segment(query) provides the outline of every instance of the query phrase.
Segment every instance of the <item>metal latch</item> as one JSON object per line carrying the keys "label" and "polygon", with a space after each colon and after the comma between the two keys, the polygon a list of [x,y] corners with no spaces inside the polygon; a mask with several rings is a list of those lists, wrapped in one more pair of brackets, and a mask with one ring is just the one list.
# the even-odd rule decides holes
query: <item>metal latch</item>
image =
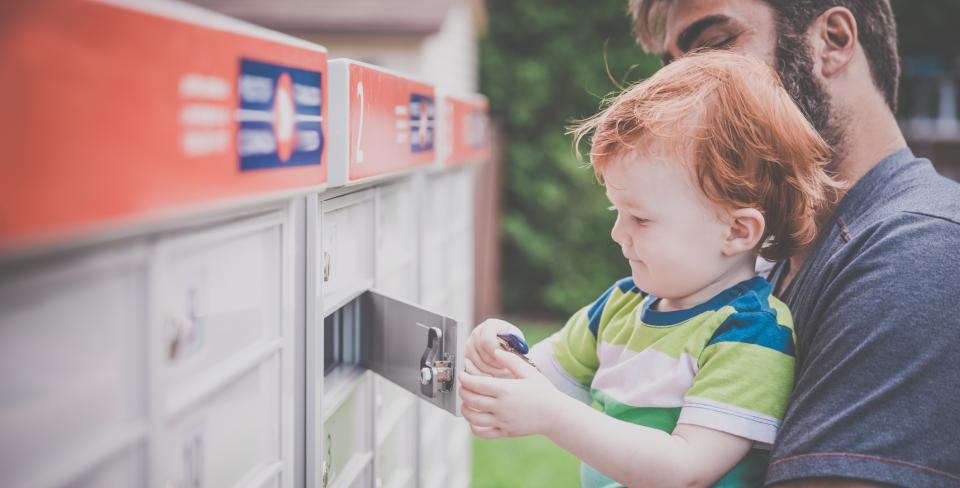
{"label": "metal latch", "polygon": [[428,327],[427,346],[420,360],[420,375],[421,393],[433,399],[439,393],[451,392],[454,382],[454,356],[443,351],[442,330],[436,327]]}

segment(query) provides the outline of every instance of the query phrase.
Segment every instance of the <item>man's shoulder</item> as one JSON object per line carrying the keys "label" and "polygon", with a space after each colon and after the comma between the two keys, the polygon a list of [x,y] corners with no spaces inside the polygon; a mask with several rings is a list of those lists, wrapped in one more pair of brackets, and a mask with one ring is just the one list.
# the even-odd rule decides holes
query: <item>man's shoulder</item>
{"label": "man's shoulder", "polygon": [[836,255],[842,259],[852,260],[863,254],[879,254],[898,257],[887,263],[909,265],[943,258],[928,252],[931,248],[948,248],[952,245],[960,245],[960,184],[936,173],[929,161],[918,159],[899,174],[893,175],[876,188],[857,210],[856,215],[849,212],[839,214],[836,224],[841,227],[840,238],[845,242],[844,251]]}
{"label": "man's shoulder", "polygon": [[960,222],[960,184],[937,173],[930,162],[925,159],[914,159],[910,165],[904,167],[901,172],[891,175],[889,179],[874,183],[879,187],[871,195],[863,212],[866,224],[896,224],[905,225],[912,221],[922,221],[929,218],[942,220],[956,224]]}
{"label": "man's shoulder", "polygon": [[797,274],[798,285],[787,290],[786,299],[800,328],[812,329],[808,322],[820,320],[820,314],[830,311],[840,313],[838,307],[844,308],[844,320],[848,320],[847,314],[865,314],[909,290],[923,295],[922,299],[936,307],[945,305],[946,296],[960,293],[960,229],[960,185],[936,174],[929,162],[920,161],[925,164],[900,165],[901,173],[888,172],[886,179],[873,178],[866,190],[862,187],[854,195],[855,200],[840,209],[821,243],[808,258],[806,271]]}
{"label": "man's shoulder", "polygon": [[[912,264],[931,260],[939,262],[951,254],[953,250],[960,251],[960,204],[948,202],[930,203],[912,205],[887,214],[849,237],[848,247],[854,259],[863,255],[882,255],[896,257],[890,264]],[[937,250],[947,251],[948,255],[938,254]],[[956,196],[960,200],[960,191]]]}
{"label": "man's shoulder", "polygon": [[[805,295],[831,299],[817,305],[808,300],[803,303],[821,310],[832,309],[849,322],[851,314],[873,316],[877,309],[884,309],[884,314],[891,315],[895,307],[902,314],[931,314],[933,309],[954,310],[952,303],[960,292],[960,213],[960,185],[929,178],[927,187],[912,187],[892,195],[883,212],[873,214],[868,222],[839,231],[839,242],[830,248],[829,254],[815,257],[816,275]],[[914,306],[918,300],[925,304],[920,311]],[[910,296],[909,300],[896,299]],[[807,315],[801,320],[811,320]]]}
{"label": "man's shoulder", "polygon": [[[925,208],[916,207],[888,214],[850,237],[841,250],[831,258],[837,272],[862,284],[870,274],[890,278],[889,287],[898,287],[907,282],[918,284],[944,279],[941,285],[960,289],[960,281],[956,280],[955,274],[960,273],[960,209],[955,213],[944,205]],[[886,288],[874,283],[873,288]]]}

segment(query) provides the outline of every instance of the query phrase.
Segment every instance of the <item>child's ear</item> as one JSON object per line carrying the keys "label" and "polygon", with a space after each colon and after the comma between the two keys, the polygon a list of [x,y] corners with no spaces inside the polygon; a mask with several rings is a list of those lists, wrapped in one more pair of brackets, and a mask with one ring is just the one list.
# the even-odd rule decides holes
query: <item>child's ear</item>
{"label": "child's ear", "polygon": [[732,256],[755,249],[759,243],[765,228],[765,220],[763,215],[759,210],[752,208],[743,208],[734,210],[730,214],[730,225],[723,247],[723,253],[728,256]]}

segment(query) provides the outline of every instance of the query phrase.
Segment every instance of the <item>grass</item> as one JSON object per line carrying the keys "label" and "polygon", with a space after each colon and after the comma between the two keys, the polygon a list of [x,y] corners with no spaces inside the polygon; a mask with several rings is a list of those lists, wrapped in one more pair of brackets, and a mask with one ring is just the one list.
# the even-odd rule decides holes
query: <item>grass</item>
{"label": "grass", "polygon": [[[579,460],[572,455],[556,446],[546,438],[540,435],[520,438],[493,440],[483,440],[473,437],[473,461],[472,486],[476,488],[548,487],[555,488],[576,488],[580,486],[579,471]],[[514,322],[523,330],[529,344],[534,344],[545,338],[557,330],[559,325],[519,320]]]}

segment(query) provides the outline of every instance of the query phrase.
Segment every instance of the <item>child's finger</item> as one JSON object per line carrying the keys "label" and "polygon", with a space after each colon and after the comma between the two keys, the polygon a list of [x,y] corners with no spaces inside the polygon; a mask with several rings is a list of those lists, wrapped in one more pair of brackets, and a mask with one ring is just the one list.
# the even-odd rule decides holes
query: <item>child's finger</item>
{"label": "child's finger", "polygon": [[526,378],[537,372],[535,368],[515,354],[514,354],[501,350],[494,352],[500,364],[503,364],[512,374],[514,378]]}
{"label": "child's finger", "polygon": [[481,323],[478,327],[476,335],[476,348],[484,362],[491,366],[501,368],[495,376],[507,378],[510,377],[508,371],[502,369],[503,365],[497,361],[493,351],[500,350],[500,345],[497,335],[503,333],[512,333],[517,335],[522,338],[523,334],[517,327],[510,323],[499,319],[488,319]]}
{"label": "child's finger", "polygon": [[476,375],[484,375],[484,373],[477,368],[477,367],[469,357],[466,357],[464,363],[464,371],[469,374]]}
{"label": "child's finger", "polygon": [[497,368],[488,362],[484,362],[483,358],[477,349],[477,341],[473,340],[467,343],[465,354],[466,358],[470,360],[478,373],[482,376],[489,376],[507,378],[512,377],[510,371],[504,368]]}
{"label": "child's finger", "polygon": [[461,386],[466,389],[479,394],[495,398],[504,390],[500,382],[509,380],[473,375],[464,372],[460,377]]}
{"label": "child's finger", "polygon": [[495,427],[479,427],[471,425],[471,430],[475,436],[479,438],[488,440],[497,439],[501,438],[506,437],[502,430]]}
{"label": "child's finger", "polygon": [[496,417],[488,413],[469,409],[462,409],[461,414],[470,424],[471,426],[480,427],[497,427]]}
{"label": "child's finger", "polygon": [[471,409],[482,412],[492,412],[496,404],[495,400],[489,396],[481,395],[461,387],[459,394],[463,402],[463,405]]}
{"label": "child's finger", "polygon": [[500,348],[497,338],[497,329],[491,321],[487,321],[482,324],[475,344],[476,352],[486,364],[497,367],[503,367],[496,359],[495,352]]}

